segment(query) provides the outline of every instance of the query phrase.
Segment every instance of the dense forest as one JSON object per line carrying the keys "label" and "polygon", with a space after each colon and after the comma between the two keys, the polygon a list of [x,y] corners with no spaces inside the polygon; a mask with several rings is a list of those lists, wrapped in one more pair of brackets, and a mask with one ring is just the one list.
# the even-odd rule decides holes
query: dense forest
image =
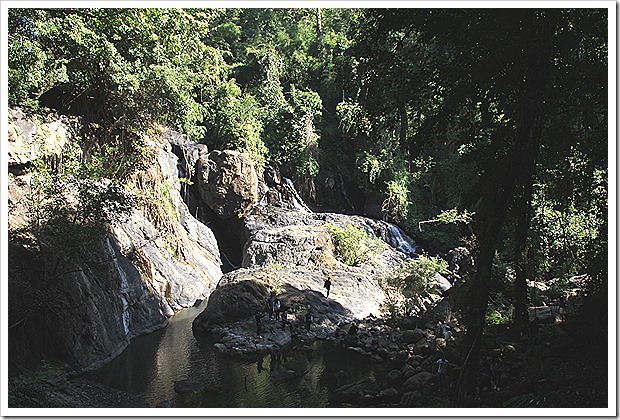
{"label": "dense forest", "polygon": [[[80,157],[68,150],[61,173],[83,179],[106,178],[122,185],[151,158],[142,136],[160,125],[171,127],[213,150],[231,149],[249,153],[259,170],[275,166],[294,182],[306,203],[313,209],[368,216],[397,224],[433,256],[444,256],[457,246],[471,250],[477,268],[464,285],[469,304],[463,308],[467,354],[455,403],[460,405],[475,386],[478,358],[485,324],[510,322],[514,331],[528,330],[528,279],[547,284],[564,294],[571,277],[586,274],[590,280],[583,289],[589,316],[577,329],[587,337],[606,337],[608,262],[608,9],[587,8],[563,9],[338,9],[324,8],[290,9],[240,8],[220,9],[30,9],[8,10],[8,107],[22,107],[35,113],[50,110],[80,118],[84,127]],[[114,218],[108,203],[126,198],[121,192],[91,191],[82,198],[92,204],[83,216],[84,223],[105,223]],[[59,229],[63,217],[76,217],[70,212],[47,215],[50,229]],[[59,170],[57,161],[48,170]]]}

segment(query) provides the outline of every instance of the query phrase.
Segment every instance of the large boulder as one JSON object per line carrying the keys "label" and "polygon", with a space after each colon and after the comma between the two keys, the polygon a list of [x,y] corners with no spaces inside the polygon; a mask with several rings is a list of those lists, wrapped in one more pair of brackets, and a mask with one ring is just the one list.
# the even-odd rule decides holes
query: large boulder
{"label": "large boulder", "polygon": [[431,387],[436,383],[436,377],[431,373],[424,371],[416,374],[407,379],[403,385],[404,392],[422,391]]}
{"label": "large boulder", "polygon": [[278,263],[297,266],[314,267],[319,267],[329,262],[335,263],[333,252],[333,246],[331,242],[331,234],[326,226],[291,225],[257,230],[246,244],[242,263],[242,267],[261,266]]}
{"label": "large boulder", "polygon": [[201,152],[196,164],[198,184],[201,197],[216,214],[223,219],[240,216],[256,201],[258,189],[258,177],[253,163],[248,154],[229,150],[223,151],[213,151],[209,153]]}
{"label": "large boulder", "polygon": [[555,316],[554,307],[548,306],[539,306],[537,307],[529,307],[528,309],[529,315],[529,319],[532,320],[537,317],[540,324],[553,324],[555,321]]}
{"label": "large boulder", "polygon": [[[9,356],[12,361],[28,367],[37,364],[37,357],[64,361],[69,369],[78,371],[97,368],[118,355],[129,343],[132,337],[161,328],[167,324],[167,309],[161,305],[161,300],[152,294],[131,260],[123,255],[114,237],[108,236],[96,243],[92,249],[82,251],[88,258],[71,262],[58,259],[54,249],[35,250],[26,246],[11,242],[9,248],[9,292],[11,296],[9,319],[13,324],[26,314],[29,322],[19,323],[10,331]],[[54,277],[45,272],[46,261],[59,260]],[[47,257],[42,257],[43,251]]]}
{"label": "large boulder", "polygon": [[136,261],[145,282],[161,301],[163,306],[169,308],[168,315],[193,305],[197,299],[204,299],[213,291],[222,275],[219,248],[214,234],[207,226],[193,217],[181,196],[178,167],[179,160],[172,150],[182,144],[179,136],[167,131],[162,137],[147,139],[147,143],[156,153],[156,161],[149,169],[138,175],[141,183],[148,185],[153,182],[175,187],[167,189],[171,215],[166,215],[167,220],[168,239],[159,231],[142,210],[136,208],[127,219],[114,224],[112,228],[112,233],[120,245],[124,255],[131,255]]}
{"label": "large boulder", "polygon": [[418,342],[422,339],[427,337],[427,333],[423,330],[418,328],[413,330],[404,330],[401,335],[400,342],[406,345],[409,344],[414,344]]}

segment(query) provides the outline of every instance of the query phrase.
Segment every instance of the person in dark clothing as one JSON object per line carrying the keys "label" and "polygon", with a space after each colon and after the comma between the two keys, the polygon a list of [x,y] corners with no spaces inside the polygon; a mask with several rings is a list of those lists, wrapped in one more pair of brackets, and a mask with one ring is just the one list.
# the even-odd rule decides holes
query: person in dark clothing
{"label": "person in dark clothing", "polygon": [[268,311],[269,319],[272,320],[274,316],[274,305],[276,298],[274,293],[272,292],[270,296],[267,301],[268,307]]}
{"label": "person in dark clothing", "polygon": [[276,298],[274,301],[273,305],[274,315],[276,321],[279,321],[280,318],[281,304],[280,300]]}
{"label": "person in dark clothing", "polygon": [[257,312],[256,311],[255,316],[257,331],[257,336],[260,337],[261,335],[262,323],[261,319],[263,315],[261,312]]}
{"label": "person in dark clothing", "polygon": [[284,308],[281,314],[281,318],[282,328],[284,330],[286,329],[286,325],[289,323],[288,320],[288,312],[287,308]]}
{"label": "person in dark clothing", "polygon": [[444,391],[448,389],[447,381],[447,377],[449,362],[441,353],[435,363],[437,366],[437,375],[439,383],[439,391]]}
{"label": "person in dark clothing", "polygon": [[326,290],[326,297],[330,297],[329,296],[331,285],[331,276],[327,276],[327,277],[324,283],[324,287]]}

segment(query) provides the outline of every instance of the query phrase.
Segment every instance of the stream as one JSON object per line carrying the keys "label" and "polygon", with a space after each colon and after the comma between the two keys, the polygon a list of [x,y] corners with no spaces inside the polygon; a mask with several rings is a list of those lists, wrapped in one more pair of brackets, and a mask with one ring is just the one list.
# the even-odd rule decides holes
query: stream
{"label": "stream", "polygon": [[[195,337],[192,331],[192,321],[206,307],[204,302],[200,307],[183,310],[173,317],[166,328],[134,339],[124,352],[104,367],[87,375],[87,378],[111,387],[142,396],[150,407],[154,407],[165,401],[171,402],[172,407],[219,407],[226,408],[249,407],[329,407],[329,395],[340,386],[365,378],[375,378],[384,375],[385,366],[372,364],[362,356],[343,349],[335,349],[322,342],[315,342],[313,348],[306,350],[292,350],[276,355],[268,355],[253,361],[245,361],[217,353],[208,341]],[[203,391],[186,394],[177,394],[174,389],[174,382],[188,379],[203,385]]]}

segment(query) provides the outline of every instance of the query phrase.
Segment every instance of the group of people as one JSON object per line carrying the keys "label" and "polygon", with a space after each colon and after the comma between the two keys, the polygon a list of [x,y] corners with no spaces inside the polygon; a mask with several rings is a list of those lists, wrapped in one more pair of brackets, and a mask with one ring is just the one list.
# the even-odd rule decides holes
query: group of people
{"label": "group of people", "polygon": [[[280,321],[283,330],[285,330],[287,324],[290,324],[288,320],[288,310],[276,295],[275,291],[272,291],[267,301],[267,314],[270,321]],[[304,316],[304,322],[307,334],[309,333],[315,317],[312,309],[309,304],[307,310]],[[263,324],[262,323],[262,319],[265,315],[262,311],[258,311],[255,316],[257,331],[257,336],[261,336]],[[326,291],[326,297],[329,297],[332,282],[331,281],[332,276],[327,275],[324,283],[324,287]]]}
{"label": "group of people", "polygon": [[[267,315],[270,321],[280,321],[282,330],[286,330],[286,324],[290,325],[288,317],[288,309],[278,298],[273,290],[267,300]],[[309,304],[307,310],[304,316],[304,322],[307,334],[309,333],[314,320],[313,310]],[[265,315],[262,311],[258,311],[255,316],[257,331],[257,336],[261,337],[263,324],[262,323],[262,319]]]}

